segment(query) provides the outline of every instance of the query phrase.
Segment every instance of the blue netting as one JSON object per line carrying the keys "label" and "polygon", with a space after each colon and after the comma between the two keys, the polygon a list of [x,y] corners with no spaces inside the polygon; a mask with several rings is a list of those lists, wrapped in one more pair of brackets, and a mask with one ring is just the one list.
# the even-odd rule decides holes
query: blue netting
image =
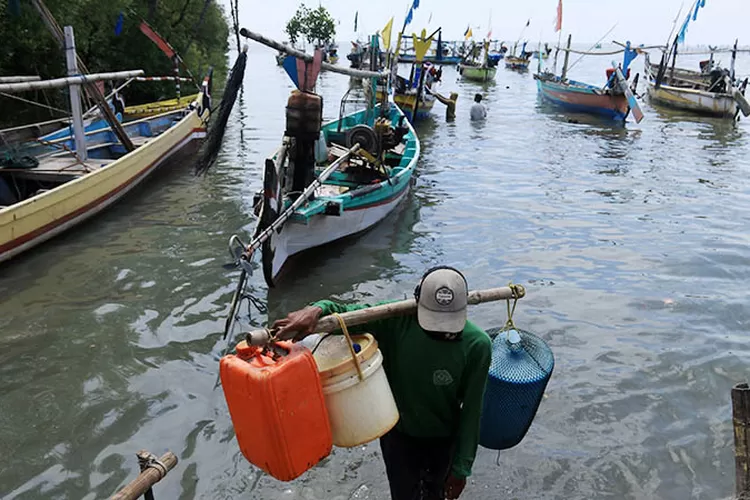
{"label": "blue netting", "polygon": [[531,425],[554,367],[554,358],[551,350],[542,339],[528,332],[517,330],[522,340],[515,345],[510,343],[506,332],[502,332],[493,339],[492,358],[484,400],[480,431],[480,444],[487,448],[498,450],[511,448],[521,441]]}

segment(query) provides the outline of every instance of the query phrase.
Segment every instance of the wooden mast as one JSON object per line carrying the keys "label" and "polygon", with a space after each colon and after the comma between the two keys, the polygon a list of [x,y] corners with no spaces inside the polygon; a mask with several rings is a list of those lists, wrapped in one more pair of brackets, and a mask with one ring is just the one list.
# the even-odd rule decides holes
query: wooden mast
{"label": "wooden mast", "polygon": [[567,76],[571,44],[572,42],[572,34],[569,34],[567,43],[567,47],[565,51],[564,62],[562,71],[561,76],[562,81],[566,80]]}

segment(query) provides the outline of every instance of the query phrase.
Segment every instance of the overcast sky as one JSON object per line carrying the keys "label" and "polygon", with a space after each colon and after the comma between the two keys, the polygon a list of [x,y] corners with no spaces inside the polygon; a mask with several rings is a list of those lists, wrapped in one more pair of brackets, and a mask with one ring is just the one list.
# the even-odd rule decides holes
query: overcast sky
{"label": "overcast sky", "polygon": [[[516,40],[528,18],[532,22],[523,35],[529,39],[556,40],[554,29],[557,0],[422,0],[406,33],[443,27],[444,39],[461,39],[468,24],[477,37],[486,35],[491,13],[493,39]],[[684,5],[680,20],[680,24],[694,0],[563,0],[563,33],[573,33],[574,43],[594,43],[616,24],[616,28],[604,41],[631,39],[632,43],[664,43],[680,8]],[[701,9],[697,21],[691,24],[687,36],[688,45],[709,44],[729,45],[739,36],[741,45],[750,45],[750,31],[748,27],[750,0],[706,0],[705,7]],[[337,39],[340,43],[355,38],[354,27],[355,12],[359,12],[357,29],[362,35],[375,32],[383,27],[391,16],[395,15],[394,30],[400,29],[408,7],[407,0],[320,0],[338,22]],[[285,24],[299,5],[299,0],[268,0],[262,1],[240,0],[240,12],[243,26],[276,37],[282,37]],[[307,6],[317,6],[319,0],[308,0]]]}

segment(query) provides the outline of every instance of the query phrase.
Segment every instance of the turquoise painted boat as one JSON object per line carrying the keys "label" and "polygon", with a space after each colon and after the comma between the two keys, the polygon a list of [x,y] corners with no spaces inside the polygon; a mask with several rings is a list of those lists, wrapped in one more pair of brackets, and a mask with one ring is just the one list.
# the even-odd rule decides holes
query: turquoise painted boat
{"label": "turquoise painted boat", "polygon": [[[284,266],[289,259],[305,251],[364,231],[381,221],[406,197],[420,153],[420,144],[417,135],[401,109],[393,103],[387,101],[372,109],[359,111],[323,125],[316,149],[325,160],[317,163],[312,174],[314,180],[305,184],[314,188],[314,195],[294,210],[289,218],[263,242],[261,247],[264,276],[269,286],[274,286]],[[259,216],[255,232],[255,238],[282,217],[300,195],[299,187],[294,188],[295,168],[287,153],[295,147],[296,138],[285,136],[280,149],[266,161],[262,190],[255,196],[255,209]],[[323,180],[323,172],[329,173],[334,162],[340,162],[341,166]],[[351,149],[356,142],[365,152],[352,153]],[[314,187],[315,179],[321,179],[320,186]]]}

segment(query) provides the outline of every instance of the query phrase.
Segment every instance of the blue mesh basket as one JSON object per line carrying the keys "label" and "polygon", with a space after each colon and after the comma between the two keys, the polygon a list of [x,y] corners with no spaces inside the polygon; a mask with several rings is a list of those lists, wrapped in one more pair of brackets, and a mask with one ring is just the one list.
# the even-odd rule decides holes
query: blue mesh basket
{"label": "blue mesh basket", "polygon": [[480,444],[484,447],[496,450],[508,449],[516,445],[523,439],[533,420],[554,367],[554,357],[548,345],[540,338],[528,332],[517,330],[501,331],[493,340],[491,364],[484,399],[480,429]]}

